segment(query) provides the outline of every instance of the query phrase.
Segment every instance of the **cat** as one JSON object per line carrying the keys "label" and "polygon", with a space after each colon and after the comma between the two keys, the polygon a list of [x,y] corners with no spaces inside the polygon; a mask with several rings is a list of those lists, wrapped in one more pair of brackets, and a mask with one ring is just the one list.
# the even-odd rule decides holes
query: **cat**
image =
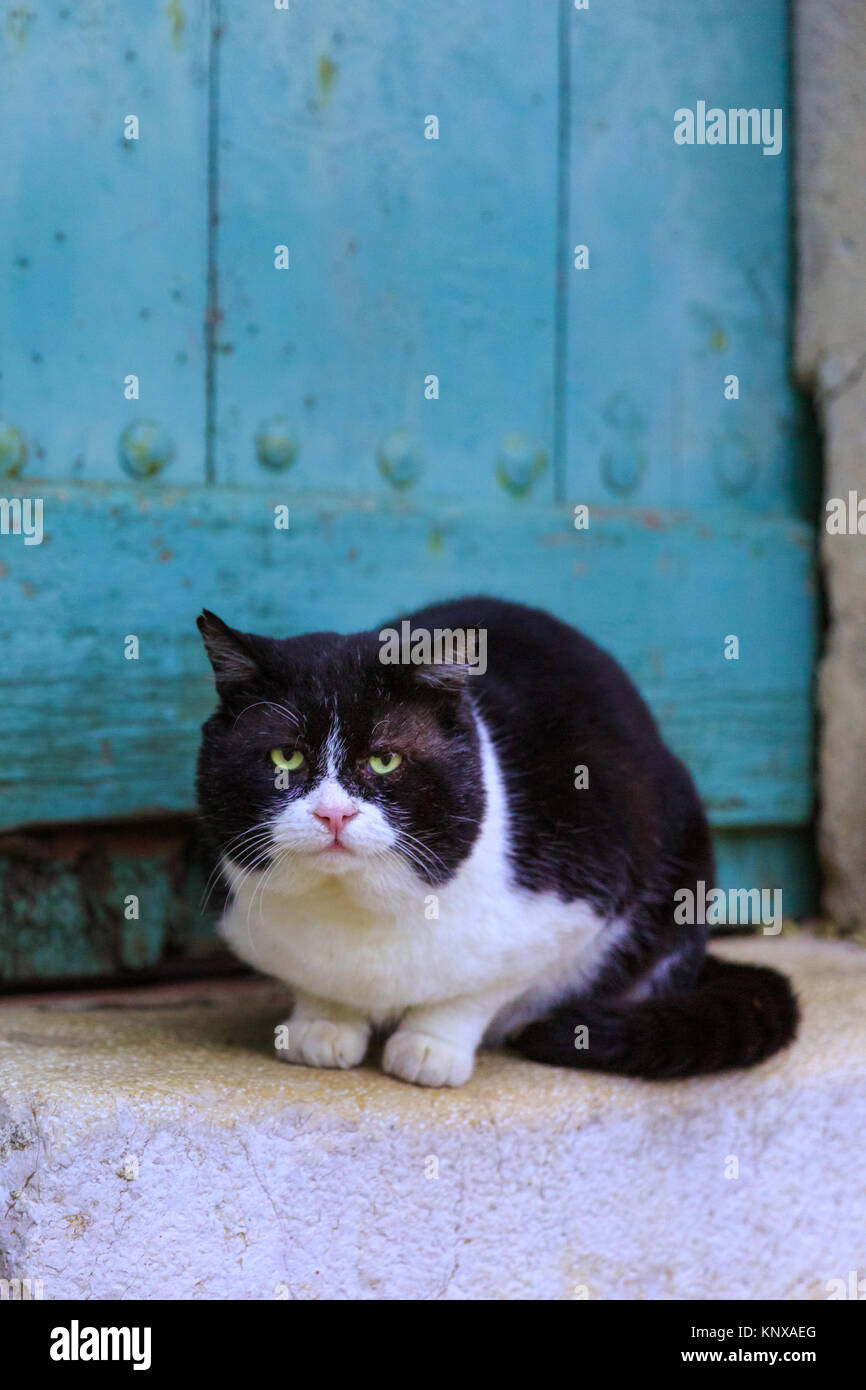
{"label": "cat", "polygon": [[196,782],[202,822],[229,892],[221,932],[239,957],[292,987],[294,1010],[276,1035],[280,1059],[319,1068],[360,1065],[374,1034],[385,1036],[381,1067],[394,1077],[426,1086],[460,1086],[470,1077],[479,1044],[504,1045],[535,1061],[652,1079],[682,1077],[759,1062],[788,1044],[796,1034],[798,1011],[788,980],[773,970],[714,959],[705,953],[707,927],[675,922],[674,893],[713,885],[714,861],[708,824],[689,772],[664,744],[646,704],[615,660],[578,631],[544,612],[490,598],[466,598],[408,614],[412,633],[484,633],[486,662],[435,659],[421,642],[421,661],[386,661],[380,629],[346,636],[326,631],[277,640],[232,629],[206,609],[197,621],[215,677],[219,706],[204,725]]}

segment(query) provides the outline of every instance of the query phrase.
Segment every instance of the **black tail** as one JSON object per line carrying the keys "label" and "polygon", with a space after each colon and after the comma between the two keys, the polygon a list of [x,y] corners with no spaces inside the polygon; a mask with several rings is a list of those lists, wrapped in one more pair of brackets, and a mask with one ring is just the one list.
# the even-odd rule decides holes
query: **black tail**
{"label": "black tail", "polygon": [[[798,1006],[788,980],[774,970],[707,957],[694,988],[631,1004],[577,999],[560,1005],[545,1019],[531,1023],[509,1045],[530,1059],[554,1065],[590,1069],[650,1079],[685,1077],[759,1063],[790,1043],[797,1032]],[[585,1024],[585,1034],[575,1031]]]}

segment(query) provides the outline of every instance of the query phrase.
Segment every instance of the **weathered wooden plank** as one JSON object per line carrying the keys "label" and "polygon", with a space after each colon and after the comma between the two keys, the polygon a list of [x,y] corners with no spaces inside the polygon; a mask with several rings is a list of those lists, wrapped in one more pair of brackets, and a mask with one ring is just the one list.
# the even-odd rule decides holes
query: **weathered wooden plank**
{"label": "weathered wooden plank", "polygon": [[[397,609],[461,592],[486,591],[547,607],[586,629],[624,661],[648,696],[672,742],[692,765],[717,825],[800,824],[810,817],[811,682],[816,614],[810,528],[790,520],[736,519],[631,510],[593,511],[588,531],[577,531],[564,509],[522,507],[517,516],[456,504],[443,508],[398,498],[377,506],[370,499],[221,489],[143,489],[93,484],[44,490],[45,542],[29,547],[12,535],[2,542],[6,571],[0,585],[1,696],[4,712],[0,763],[4,824],[189,808],[199,724],[212,704],[212,687],[193,619],[204,604],[239,626],[284,634],[330,627],[349,632],[383,620]],[[274,506],[290,504],[290,530],[275,529]],[[140,640],[139,659],[124,659],[124,641],[131,634]],[[725,638],[739,638],[740,660],[725,660]]]}
{"label": "weathered wooden plank", "polygon": [[215,936],[212,912],[202,910],[205,878],[193,828],[179,820],[158,826],[79,828],[22,833],[0,837],[0,981],[6,987],[49,979],[140,978],[188,972],[200,961],[210,969],[222,963],[223,953]]}
{"label": "weathered wooden plank", "polygon": [[[214,897],[202,908],[206,882],[193,828],[180,821],[173,825],[43,831],[0,837],[0,990],[67,981],[167,979],[233,969],[237,964],[216,936]],[[805,829],[752,831],[716,833],[719,884],[724,887],[781,888],[785,916],[799,916],[813,911],[816,902],[808,833]]]}
{"label": "weathered wooden plank", "polygon": [[[203,478],[206,249],[208,5],[126,5],[114,0],[85,6],[49,0],[35,8],[9,9],[3,30],[0,99],[5,195],[0,202],[0,241],[4,260],[0,304],[0,474],[17,465],[23,442],[27,475],[114,479],[122,476],[121,452],[143,470],[161,463],[178,482]],[[139,377],[139,399],[125,399],[124,381],[131,374]],[[125,138],[127,116],[138,117],[138,139]]]}
{"label": "weathered wooden plank", "polygon": [[[567,249],[568,319],[567,368],[569,495],[575,502],[605,497],[644,504],[808,514],[814,488],[808,435],[790,377],[790,153],[794,127],[787,72],[787,5],[784,0],[705,0],[626,0],[571,13],[570,200]],[[775,156],[752,144],[675,144],[675,111],[705,107],[781,110],[782,147]],[[589,269],[574,269],[573,248],[589,247]],[[739,377],[739,399],[725,399],[725,377]]]}
{"label": "weathered wooden plank", "polygon": [[[254,481],[297,454],[291,480],[305,487],[357,486],[381,494],[403,487],[476,498],[484,506],[530,487],[539,500],[552,498],[553,331],[555,287],[557,112],[557,5],[528,5],[522,0],[443,0],[433,10],[395,0],[324,0],[285,11],[223,0],[225,36],[220,45],[219,258],[222,319],[217,359],[217,476],[221,482]],[[274,247],[289,247],[290,269],[274,269]],[[425,399],[425,379],[439,377],[439,399]],[[426,117],[439,118],[439,140],[425,138]]]}
{"label": "weathered wooden plank", "polygon": [[819,892],[819,875],[811,826],[797,828],[753,827],[737,830],[718,830],[714,835],[718,885],[726,890],[741,888],[781,889],[781,910],[786,918],[805,916],[817,912]]}

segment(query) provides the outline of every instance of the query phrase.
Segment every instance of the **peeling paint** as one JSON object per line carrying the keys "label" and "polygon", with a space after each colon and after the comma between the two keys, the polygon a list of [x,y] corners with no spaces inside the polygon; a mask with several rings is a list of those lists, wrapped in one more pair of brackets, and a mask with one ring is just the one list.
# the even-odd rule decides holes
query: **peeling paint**
{"label": "peeling paint", "polygon": [[186,21],[182,0],[171,0],[166,9],[166,13],[171,22],[171,35],[173,48],[178,49],[182,46]]}
{"label": "peeling paint", "polygon": [[18,7],[9,11],[6,20],[6,36],[10,43],[22,47],[26,42],[36,17],[32,11],[22,7]]}
{"label": "peeling paint", "polygon": [[[215,951],[224,955],[213,934],[210,917],[199,911],[209,865],[202,866],[196,829],[187,817],[145,825],[59,828],[9,834],[0,838],[0,923],[0,975],[6,985],[48,978],[106,978],[121,973],[156,977],[174,974],[178,962]],[[141,920],[123,920],[124,897],[131,892],[149,904]]]}
{"label": "peeling paint", "polygon": [[92,1224],[92,1217],[83,1213],[76,1213],[65,1218],[66,1223],[69,1228],[73,1238],[77,1238],[84,1234],[89,1226]]}
{"label": "peeling paint", "polygon": [[331,95],[335,84],[338,71],[338,67],[326,53],[319,57],[318,66],[318,78],[319,86],[323,100],[327,101]]}

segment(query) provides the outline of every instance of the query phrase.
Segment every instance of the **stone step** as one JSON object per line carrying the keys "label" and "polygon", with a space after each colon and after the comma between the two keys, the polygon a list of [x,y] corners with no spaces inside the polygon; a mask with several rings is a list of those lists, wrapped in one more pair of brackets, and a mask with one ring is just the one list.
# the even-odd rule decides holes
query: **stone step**
{"label": "stone step", "polygon": [[428,1299],[820,1299],[866,1274],[866,1200],[859,1143],[866,1128],[866,953],[858,946],[797,935],[733,940],[713,947],[728,957],[776,965],[793,975],[806,1016],[795,1047],[752,1071],[690,1081],[653,1084],[550,1068],[485,1052],[469,1085],[455,1091],[420,1090],[381,1075],[372,1064],[351,1073],[290,1068],[270,1055],[273,1027],[285,1017],[285,994],[271,982],[237,981],[2,1002],[0,1023],[0,1275],[47,1299],[347,1298]]}

